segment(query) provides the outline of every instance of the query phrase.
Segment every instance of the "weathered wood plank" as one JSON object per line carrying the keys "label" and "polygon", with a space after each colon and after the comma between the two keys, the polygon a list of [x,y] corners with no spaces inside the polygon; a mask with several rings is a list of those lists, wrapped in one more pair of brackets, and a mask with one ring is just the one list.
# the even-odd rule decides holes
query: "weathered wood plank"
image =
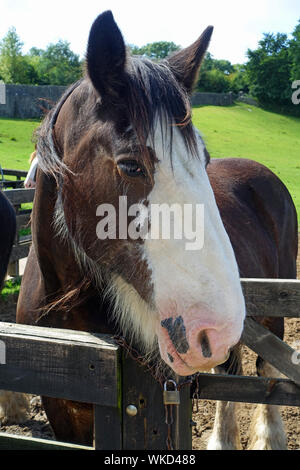
{"label": "weathered wood plank", "polygon": [[247,316],[286,317],[300,317],[300,280],[268,279],[252,279],[241,279],[241,282],[245,298],[247,311]]}
{"label": "weathered wood plank", "polygon": [[[122,386],[123,408],[123,450],[167,450],[167,445],[168,427],[166,423],[165,407],[163,403],[163,391],[161,386],[152,376],[149,371],[132,359],[124,354],[122,366],[122,371],[123,379]],[[174,450],[188,450],[192,448],[192,440],[190,423],[191,413],[191,402],[190,398],[189,387],[183,387],[180,393],[180,401],[181,403],[179,407],[173,407],[173,423],[171,427],[172,432],[171,437]],[[137,408],[137,412],[136,416],[131,416],[127,414],[126,409],[128,405],[133,405]]]}
{"label": "weathered wood plank", "polygon": [[110,335],[85,332],[76,330],[62,329],[22,324],[9,323],[5,322],[0,322],[0,334],[15,335],[18,337],[42,339],[49,339],[76,342],[83,344],[94,346],[98,346],[117,351],[118,347],[113,340]]}
{"label": "weathered wood plank", "polygon": [[7,188],[16,189],[24,189],[24,180],[1,180],[0,183],[1,187],[5,189]]}
{"label": "weathered wood plank", "polygon": [[30,437],[13,435],[5,433],[0,433],[0,450],[14,450],[12,451],[21,450],[82,450],[87,451],[94,450],[94,448],[79,445],[64,443],[56,441],[52,441],[44,439],[41,439]]}
{"label": "weathered wood plank", "polygon": [[30,226],[30,221],[31,217],[30,213],[20,213],[22,214],[18,214],[16,218],[16,224],[17,230],[18,230],[22,228],[26,228]]}
{"label": "weathered wood plank", "polygon": [[268,330],[250,318],[246,318],[241,340],[244,344],[254,351],[261,357],[267,361],[287,377],[294,381],[296,384],[300,385],[300,369],[298,364],[293,363],[293,358],[295,355],[295,350],[288,345]]}
{"label": "weathered wood plank", "polygon": [[123,446],[122,429],[122,354],[121,349],[118,352],[118,366],[117,389],[118,403],[117,407],[111,407],[98,405],[94,405],[94,446],[95,450],[122,450]]}
{"label": "weathered wood plank", "polygon": [[118,348],[107,335],[99,335],[67,330],[60,330],[22,325],[0,323],[0,340],[4,342],[6,353],[6,364],[0,366],[0,389],[29,393],[67,399],[106,406],[116,407],[118,403],[117,390],[117,369],[118,365],[117,356]]}
{"label": "weathered wood plank", "polygon": [[22,244],[13,246],[9,262],[12,263],[21,259],[28,257],[29,252],[31,244],[31,242],[29,242]]}
{"label": "weathered wood plank", "polygon": [[14,205],[33,202],[34,199],[35,189],[16,189],[12,190],[8,190],[4,191],[5,196],[9,199],[12,204]]}
{"label": "weathered wood plank", "polygon": [[24,179],[27,175],[27,172],[22,170],[7,169],[3,169],[2,171],[4,175],[9,176],[24,177]]}
{"label": "weathered wood plank", "polygon": [[94,446],[95,450],[122,450],[122,411],[115,407],[111,407],[96,405],[94,405]]}
{"label": "weathered wood plank", "polygon": [[228,401],[236,402],[269,404],[271,405],[300,406],[300,387],[291,381],[286,379],[256,377],[240,376],[233,376],[214,374],[199,374],[198,378],[199,384],[199,398],[202,399]]}

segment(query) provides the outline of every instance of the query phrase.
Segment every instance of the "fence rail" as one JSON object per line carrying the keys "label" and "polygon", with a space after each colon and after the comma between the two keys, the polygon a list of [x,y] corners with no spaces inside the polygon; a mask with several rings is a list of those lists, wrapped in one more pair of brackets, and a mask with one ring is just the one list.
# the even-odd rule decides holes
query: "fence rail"
{"label": "fence rail", "polygon": [[[0,365],[0,389],[22,392],[80,401],[93,404],[95,425],[94,446],[89,448],[112,450],[165,449],[166,428],[161,387],[147,370],[122,351],[109,336],[68,330],[0,323],[0,339],[6,346],[6,365]],[[253,311],[257,316],[264,301],[264,316],[299,318],[300,280],[241,279],[242,285],[246,296],[247,316],[241,341],[277,368],[286,378],[274,378],[204,374],[198,374],[199,398],[204,399],[292,406],[300,406],[300,385],[299,362],[292,359],[300,356],[300,351],[296,351],[251,318]],[[191,410],[190,387],[180,388],[181,404],[176,409],[172,434],[175,449],[191,449],[192,441],[190,424]],[[49,448],[66,448],[67,444],[27,441],[16,439],[12,442],[0,435],[0,448],[10,445],[15,448]],[[126,414],[126,408],[130,403],[137,407],[137,414],[133,417]],[[280,304],[274,309],[274,303]]]}
{"label": "fence rail", "polygon": [[[3,190],[4,189],[10,188],[15,189],[23,188],[24,183],[24,179],[25,179],[27,175],[26,171],[19,170],[5,169],[1,169],[1,175],[2,179],[0,179],[0,186]],[[7,180],[6,176],[11,177],[15,177],[15,179],[8,178]]]}
{"label": "fence rail", "polygon": [[[23,204],[33,203],[35,191],[34,189],[26,189],[8,189],[4,191],[5,196],[9,199],[15,210],[16,214],[16,221],[17,229],[15,241],[12,249],[8,271],[9,276],[19,276],[19,260],[27,257],[29,253],[31,242],[31,234],[24,236],[20,235],[20,230],[30,227],[31,209],[22,207]],[[5,172],[14,172],[20,174],[27,173],[25,172],[18,172],[14,170],[2,170]]]}
{"label": "fence rail", "polygon": [[[0,389],[67,399],[92,404],[94,408],[94,449],[112,450],[129,449],[143,449],[146,441],[148,449],[164,449],[166,428],[161,387],[147,371],[132,359],[121,354],[120,347],[114,344],[110,336],[74,331],[4,323],[0,323],[0,340],[6,349],[6,364],[0,365]],[[178,426],[174,426],[172,438],[178,447],[188,449],[191,445],[191,430],[187,410],[190,406],[189,389],[187,388],[181,392],[182,406],[174,419],[183,423],[183,432],[179,434]],[[9,444],[16,449],[32,447],[39,449],[52,444],[46,442],[25,442],[19,438],[11,443],[5,435],[0,435],[0,449]],[[135,420],[127,415],[126,406],[130,404],[135,404],[139,412]],[[67,448],[65,442],[62,448]],[[55,444],[60,447],[60,443]]]}

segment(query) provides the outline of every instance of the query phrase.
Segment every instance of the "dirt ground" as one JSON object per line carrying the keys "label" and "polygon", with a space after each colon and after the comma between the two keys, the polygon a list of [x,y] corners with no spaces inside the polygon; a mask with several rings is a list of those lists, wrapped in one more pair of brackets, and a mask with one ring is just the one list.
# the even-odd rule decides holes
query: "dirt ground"
{"label": "dirt ground", "polygon": [[[213,427],[216,404],[214,401],[203,400],[198,402],[199,411],[193,413],[193,419],[197,424],[193,429],[193,449],[202,450],[206,449],[206,444],[211,434]],[[300,450],[300,408],[296,407],[281,407],[280,410],[287,436],[288,450]],[[253,404],[238,403],[237,406],[237,418],[240,430],[240,436],[243,449],[247,449],[249,437],[249,431],[252,415],[257,405]],[[296,347],[295,343],[300,340],[300,323],[298,319],[287,319],[285,325],[285,341],[290,345]],[[244,375],[256,375],[255,364],[257,355],[244,346],[242,355],[243,359],[243,371]]]}
{"label": "dirt ground", "polygon": [[[198,402],[199,411],[193,413],[193,419],[197,424],[193,429],[193,449],[202,450],[206,448],[206,444],[211,434],[213,427],[216,404],[216,402],[205,400]],[[289,450],[300,450],[300,408],[296,407],[281,407],[280,410],[287,435],[287,444]],[[237,415],[240,431],[241,442],[243,449],[247,449],[249,437],[249,431],[252,415],[257,405],[253,404],[241,404],[237,404],[238,410]],[[300,323],[299,319],[285,319],[285,342],[291,346],[298,350],[300,343]],[[242,355],[243,361],[243,371],[244,375],[256,375],[255,364],[257,355],[244,346]],[[299,244],[297,266],[298,279],[300,279],[300,233],[299,235]]]}
{"label": "dirt ground", "polygon": [[[27,421],[21,425],[14,425],[0,426],[0,431],[9,433],[48,439],[54,439],[53,433],[42,408],[40,398],[36,396],[32,396],[30,402],[30,415]],[[198,411],[193,411],[193,420],[196,424],[193,428],[193,449],[198,450],[204,450],[213,428],[216,402],[204,400],[198,402]],[[288,450],[300,450],[300,408],[296,407],[281,407],[281,413],[286,431],[287,435]],[[252,404],[237,404],[238,408],[237,415],[240,431],[241,442],[244,450],[247,448],[251,418],[256,406]],[[300,321],[296,319],[287,319],[285,325],[285,341],[290,345],[297,349],[297,341],[300,345]],[[255,368],[256,355],[245,346],[243,349],[243,370],[245,375],[256,375]],[[298,277],[300,280],[300,256],[298,256]],[[12,319],[1,316],[1,321],[13,321]],[[299,243],[299,254],[300,252],[300,241]]]}

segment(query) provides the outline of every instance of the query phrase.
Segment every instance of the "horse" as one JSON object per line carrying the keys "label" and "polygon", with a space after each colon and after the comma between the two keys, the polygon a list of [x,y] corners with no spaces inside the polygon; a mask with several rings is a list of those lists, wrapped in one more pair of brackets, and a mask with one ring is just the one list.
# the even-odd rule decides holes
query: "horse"
{"label": "horse", "polygon": [[[86,57],[86,70],[83,78],[69,88],[40,126],[37,142],[38,170],[32,220],[33,241],[22,282],[17,309],[17,322],[21,323],[110,334],[121,334],[149,361],[154,361],[158,369],[183,376],[214,369],[227,373],[238,373],[240,369],[239,344],[246,312],[240,277],[291,278],[296,277],[297,235],[297,216],[291,197],[282,182],[264,166],[247,159],[211,159],[201,136],[192,124],[190,97],[214,29],[210,25],[191,46],[180,50],[158,63],[131,55],[126,49],[123,37],[110,10],[98,16],[90,29]],[[43,396],[43,405],[57,440],[91,445],[93,437],[93,418],[91,405]],[[285,437],[278,408],[262,405],[255,420],[252,448],[285,448]],[[240,448],[233,404],[220,402],[208,448],[222,449]],[[195,222],[201,233],[193,245],[188,229],[181,236],[163,237],[157,218],[141,216],[143,212],[161,205],[168,209],[176,230],[182,221],[175,208],[195,208],[187,229]],[[283,336],[283,319],[264,319],[263,324],[279,336]],[[269,365],[259,358],[257,364],[259,374],[274,374]],[[121,203],[125,197],[129,208],[126,215]],[[202,215],[199,220],[195,215],[197,207]]]}

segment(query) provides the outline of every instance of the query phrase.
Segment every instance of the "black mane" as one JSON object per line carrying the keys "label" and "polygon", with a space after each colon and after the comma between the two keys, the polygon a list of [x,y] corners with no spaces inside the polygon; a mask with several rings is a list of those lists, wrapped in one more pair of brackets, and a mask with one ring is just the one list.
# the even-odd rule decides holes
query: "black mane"
{"label": "black mane", "polygon": [[181,132],[187,147],[194,155],[197,155],[197,147],[195,135],[191,119],[191,109],[189,96],[185,89],[180,86],[169,66],[167,60],[159,63],[152,62],[151,60],[139,57],[132,57],[129,62],[127,68],[126,98],[131,122],[138,136],[141,143],[149,136],[153,136],[154,126],[157,119],[164,121],[170,125],[170,143],[172,143],[172,128],[177,125]]}
{"label": "black mane", "polygon": [[[127,110],[129,121],[133,128],[140,146],[142,150],[147,152],[146,139],[153,137],[155,124],[158,119],[167,124],[167,135],[170,146],[170,158],[172,154],[172,138],[174,125],[178,127],[183,137],[186,147],[194,156],[198,156],[196,138],[191,119],[191,109],[189,96],[186,90],[180,86],[166,60],[158,63],[142,57],[128,56],[126,66],[126,71],[123,77],[122,96],[123,106]],[[87,81],[83,79],[69,87],[56,105],[47,115],[37,133],[37,152],[39,159],[39,167],[47,174],[51,174],[55,177],[69,170],[64,164],[57,148],[53,131],[56,122],[60,111],[65,102],[77,88]],[[118,103],[111,103],[111,106],[118,106]]]}

